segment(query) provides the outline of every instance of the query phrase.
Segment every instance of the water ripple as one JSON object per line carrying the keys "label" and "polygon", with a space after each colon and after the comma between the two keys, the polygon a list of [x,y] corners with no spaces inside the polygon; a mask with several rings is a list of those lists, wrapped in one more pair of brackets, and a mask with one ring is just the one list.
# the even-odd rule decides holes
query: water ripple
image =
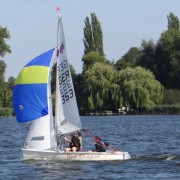
{"label": "water ripple", "polygon": [[[1,138],[0,149],[0,162],[1,166],[0,171],[0,179],[12,180],[22,180],[20,179],[32,180],[49,179],[54,180],[63,179],[67,180],[76,179],[80,180],[105,179],[150,179],[154,180],[165,179],[180,179],[180,170],[179,172],[180,164],[180,135],[179,131],[180,123],[180,116],[106,116],[100,117],[81,117],[84,128],[85,127],[94,135],[100,136],[104,141],[109,142],[111,146],[123,151],[128,151],[131,155],[133,159],[126,161],[88,162],[71,162],[37,161],[24,161],[22,158],[22,153],[20,149],[21,148],[26,137],[29,126],[29,124],[17,124],[14,118],[8,118],[0,119],[0,134]],[[92,139],[84,133],[82,137],[88,140],[83,142],[84,150],[93,149],[94,145]],[[93,143],[89,143],[90,140]]]}

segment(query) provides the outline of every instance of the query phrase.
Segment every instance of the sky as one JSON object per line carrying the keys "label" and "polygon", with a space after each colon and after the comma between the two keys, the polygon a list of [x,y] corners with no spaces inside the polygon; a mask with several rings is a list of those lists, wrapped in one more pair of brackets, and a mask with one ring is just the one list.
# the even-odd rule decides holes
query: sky
{"label": "sky", "polygon": [[86,17],[90,17],[90,13],[95,13],[101,25],[103,35],[104,51],[107,59],[116,61],[122,57],[131,47],[140,47],[143,39],[148,40],[152,39],[156,43],[160,36],[167,28],[167,16],[171,12],[180,19],[180,0],[0,0],[0,27],[6,27],[10,33],[11,38],[5,42],[11,47],[12,53],[2,58],[7,65],[5,77],[7,81],[10,76],[17,77],[21,69],[33,58],[56,46],[57,26],[57,19],[59,12],[56,11],[56,7],[59,6],[62,17],[67,49],[67,55],[69,63],[73,65],[77,73],[82,73],[82,57],[84,52],[83,35],[84,22]]}

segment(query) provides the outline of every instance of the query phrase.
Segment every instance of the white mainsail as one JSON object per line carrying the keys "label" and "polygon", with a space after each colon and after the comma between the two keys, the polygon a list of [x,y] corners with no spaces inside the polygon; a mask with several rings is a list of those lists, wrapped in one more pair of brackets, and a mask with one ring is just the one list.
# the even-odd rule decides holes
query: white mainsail
{"label": "white mainsail", "polygon": [[57,130],[57,134],[69,134],[79,130],[83,128],[82,127],[78,110],[75,93],[72,80],[70,69],[67,57],[66,50],[66,46],[64,33],[62,24],[62,20],[61,16],[59,16],[58,23],[58,30],[57,51],[57,65],[56,86],[56,102],[55,115],[55,119]]}

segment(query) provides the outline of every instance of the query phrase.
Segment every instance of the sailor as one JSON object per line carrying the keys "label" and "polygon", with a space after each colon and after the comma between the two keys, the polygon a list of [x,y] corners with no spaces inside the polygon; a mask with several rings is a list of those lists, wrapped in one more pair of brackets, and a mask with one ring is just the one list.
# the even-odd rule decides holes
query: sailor
{"label": "sailor", "polygon": [[82,136],[81,132],[78,132],[78,137],[80,144],[78,151],[81,151],[82,149]]}
{"label": "sailor", "polygon": [[95,147],[96,151],[99,152],[105,152],[106,151],[106,147],[105,143],[102,142],[100,138],[101,137],[95,136],[94,139],[95,144],[96,142]]}
{"label": "sailor", "polygon": [[72,134],[72,138],[70,143],[69,144],[70,150],[74,152],[79,151],[82,149],[82,136],[80,132],[74,132],[76,133]]}

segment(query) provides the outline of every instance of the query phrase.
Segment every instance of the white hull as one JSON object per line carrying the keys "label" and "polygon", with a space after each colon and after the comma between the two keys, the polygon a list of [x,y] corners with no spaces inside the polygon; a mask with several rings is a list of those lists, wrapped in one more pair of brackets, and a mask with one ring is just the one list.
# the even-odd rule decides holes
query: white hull
{"label": "white hull", "polygon": [[31,160],[29,159],[40,160],[48,160],[67,161],[107,161],[122,160],[126,160],[131,158],[128,152],[119,152],[121,151],[115,152],[87,152],[68,152],[52,150],[42,150],[26,149],[22,149],[23,153],[23,156],[25,160]]}

